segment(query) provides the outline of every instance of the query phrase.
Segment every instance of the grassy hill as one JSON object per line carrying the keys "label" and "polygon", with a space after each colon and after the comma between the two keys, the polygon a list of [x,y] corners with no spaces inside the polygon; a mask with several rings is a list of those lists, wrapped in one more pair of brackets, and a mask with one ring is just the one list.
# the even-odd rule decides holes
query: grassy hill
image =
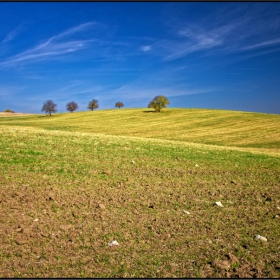
{"label": "grassy hill", "polygon": [[154,113],[148,109],[116,109],[112,110],[103,110],[58,114],[49,117],[44,115],[31,116],[18,118],[0,118],[0,125],[15,125],[28,126],[53,130],[98,133],[109,135],[130,136],[180,141],[195,143],[216,145],[230,147],[251,148],[248,150],[266,152],[272,154],[280,155],[280,115],[252,113],[235,111],[200,109],[167,109],[160,113]]}
{"label": "grassy hill", "polygon": [[[279,115],[260,114],[214,110],[182,109],[168,109],[160,114],[150,113],[143,109],[121,109],[61,114],[48,117],[42,115],[0,118],[0,276],[5,277],[49,278],[104,277],[148,277],[166,278],[170,277],[235,278],[280,278],[279,252],[280,206]],[[107,246],[112,240],[118,240],[119,246]],[[268,241],[256,240],[256,235],[264,236]],[[224,207],[216,206],[219,200]]]}

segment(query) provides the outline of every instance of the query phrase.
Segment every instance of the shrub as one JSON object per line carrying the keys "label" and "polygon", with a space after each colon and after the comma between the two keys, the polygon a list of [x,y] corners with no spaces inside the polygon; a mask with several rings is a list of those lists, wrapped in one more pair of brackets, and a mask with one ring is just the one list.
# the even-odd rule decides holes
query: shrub
{"label": "shrub", "polygon": [[11,113],[15,113],[15,112],[9,109],[6,109],[5,112]]}

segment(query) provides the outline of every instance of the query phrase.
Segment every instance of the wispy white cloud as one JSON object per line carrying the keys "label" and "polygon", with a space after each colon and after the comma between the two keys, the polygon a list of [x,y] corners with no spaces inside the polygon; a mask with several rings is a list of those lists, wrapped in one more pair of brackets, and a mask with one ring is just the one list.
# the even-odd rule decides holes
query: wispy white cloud
{"label": "wispy white cloud", "polygon": [[[79,106],[79,110],[86,110],[87,108],[88,102],[94,98],[100,100],[103,108],[102,98],[108,90],[106,87],[98,85],[91,84],[87,84],[83,81],[79,80],[75,80],[61,86],[55,85],[48,85],[52,87],[50,89],[38,91],[36,95],[35,94],[25,95],[23,102],[19,105],[17,101],[22,94],[21,92],[24,90],[29,92],[31,90],[25,89],[18,90],[14,89],[13,91],[14,93],[12,97],[11,95],[7,98],[11,104],[15,105],[9,107],[15,108],[16,111],[22,110],[23,107],[26,112],[40,113],[40,111],[44,102],[49,99],[53,100],[58,106],[58,112],[66,112],[66,103],[72,101],[77,102]],[[0,88],[1,91],[1,85]]]}
{"label": "wispy white cloud", "polygon": [[75,34],[73,33],[78,33],[84,31],[90,27],[98,24],[94,21],[93,21],[91,22],[90,22],[78,25],[78,26],[73,27],[69,29],[64,32],[63,32],[56,36],[52,37],[49,41],[53,40],[57,40],[61,38],[67,37],[67,36]]}
{"label": "wispy white cloud", "polygon": [[157,95],[163,95],[169,98],[174,97],[190,95],[208,93],[219,90],[221,89],[216,88],[204,87],[199,88],[187,89],[183,87],[178,87],[178,85],[174,86],[165,87],[161,86],[154,86],[156,85],[146,86],[142,85],[142,86],[135,84],[127,84],[129,85],[124,85],[118,88],[111,92],[111,94],[107,96],[108,100],[111,100],[113,95],[121,98],[124,100],[131,102],[138,102],[140,101],[146,103],[152,98]]}
{"label": "wispy white cloud", "polygon": [[96,23],[94,22],[89,22],[69,29],[57,35],[52,37],[46,41],[35,46],[30,49],[16,55],[0,63],[1,66],[13,66],[20,62],[29,62],[40,61],[44,59],[49,59],[56,56],[73,52],[86,48],[90,42],[95,40],[75,40],[67,39],[67,37],[71,36],[84,31]]}
{"label": "wispy white cloud", "polygon": [[[172,30],[173,38],[168,37],[160,39],[153,43],[153,50],[149,53],[153,55],[161,56],[165,62],[181,58],[199,51],[204,51],[204,54],[223,54],[236,53],[248,50],[257,52],[262,47],[273,47],[280,44],[279,34],[280,28],[279,12],[272,11],[269,5],[257,5],[251,4],[242,6],[237,9],[223,9],[214,16],[212,12],[207,16],[199,18],[194,21],[177,21],[170,26],[168,35]],[[259,52],[260,56],[264,52]]]}
{"label": "wispy white cloud", "polygon": [[18,26],[5,36],[5,37],[1,42],[1,44],[5,44],[13,40],[20,32],[22,28],[22,26]]}
{"label": "wispy white cloud", "polygon": [[151,46],[142,46],[140,49],[144,52],[146,52],[150,50],[151,50]]}
{"label": "wispy white cloud", "polygon": [[279,44],[280,42],[280,38],[276,38],[278,39],[269,40],[259,43],[258,43],[251,45],[243,47],[243,50],[250,50],[258,48],[263,47]]}
{"label": "wispy white cloud", "polygon": [[69,82],[69,83],[59,87],[55,86],[53,90],[48,90],[40,93],[40,99],[50,99],[48,98],[55,99],[61,101],[67,99],[71,99],[75,98],[81,100],[85,99],[84,98],[88,99],[88,96],[99,94],[106,91],[107,89],[105,86],[97,85],[89,83],[84,82],[86,81],[80,80],[75,80],[71,82]]}
{"label": "wispy white cloud", "polygon": [[154,42],[153,47],[153,51],[149,53],[162,56],[165,61],[174,60],[188,55],[192,53],[204,50],[211,50],[223,46],[228,35],[241,24],[239,23],[232,23],[217,27],[206,27],[199,24],[192,23],[185,26],[180,26],[174,35],[176,37],[172,39],[162,39]]}
{"label": "wispy white cloud", "polygon": [[10,96],[15,94],[19,92],[25,88],[24,86],[18,86],[2,85],[0,83],[0,94],[1,98],[5,96]]}

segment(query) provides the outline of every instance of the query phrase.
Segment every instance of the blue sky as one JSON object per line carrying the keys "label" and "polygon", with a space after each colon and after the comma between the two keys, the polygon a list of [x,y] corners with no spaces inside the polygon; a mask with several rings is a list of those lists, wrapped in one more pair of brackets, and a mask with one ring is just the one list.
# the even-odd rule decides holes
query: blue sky
{"label": "blue sky", "polygon": [[9,108],[17,112],[41,113],[43,102],[51,98],[58,106],[58,112],[66,112],[66,102],[75,101],[79,106],[78,112],[87,110],[88,102],[94,98],[99,101],[99,109],[112,109],[117,101],[123,102],[126,108],[144,108],[155,95],[164,95],[170,99],[169,107],[226,109],[280,114],[280,2],[109,2],[0,2],[0,112]]}

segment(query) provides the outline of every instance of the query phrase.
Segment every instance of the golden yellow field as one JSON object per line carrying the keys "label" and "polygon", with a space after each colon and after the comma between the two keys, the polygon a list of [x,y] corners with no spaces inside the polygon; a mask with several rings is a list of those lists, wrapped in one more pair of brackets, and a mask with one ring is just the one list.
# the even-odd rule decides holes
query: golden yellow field
{"label": "golden yellow field", "polygon": [[161,139],[203,144],[240,148],[252,151],[257,151],[280,156],[280,115],[252,113],[235,111],[200,109],[166,109],[159,113],[155,113],[149,109],[115,109],[113,110],[103,110],[57,114],[51,116],[39,115],[17,118],[9,118],[1,119],[0,125],[16,125],[27,126],[52,130],[83,132],[111,135],[126,136]]}

